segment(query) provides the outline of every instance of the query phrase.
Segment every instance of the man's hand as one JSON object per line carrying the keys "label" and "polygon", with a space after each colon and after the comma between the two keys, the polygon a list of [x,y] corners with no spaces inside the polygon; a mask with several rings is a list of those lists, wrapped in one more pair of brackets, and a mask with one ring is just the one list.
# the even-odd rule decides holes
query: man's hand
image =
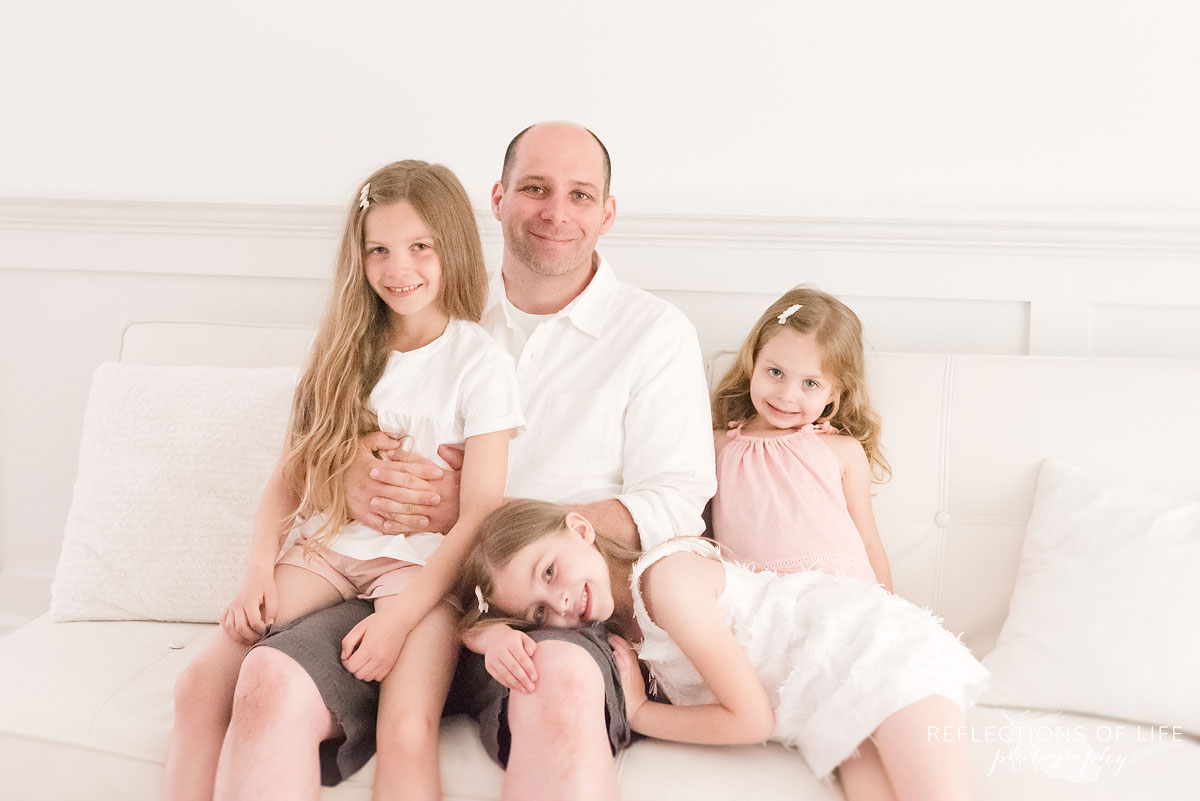
{"label": "man's hand", "polygon": [[345,476],[348,509],[353,518],[385,534],[404,534],[427,531],[448,532],[457,519],[459,475],[463,451],[443,445],[438,451],[454,469],[444,470],[421,455],[401,450],[400,441],[382,432],[376,432],[359,438],[356,457]]}

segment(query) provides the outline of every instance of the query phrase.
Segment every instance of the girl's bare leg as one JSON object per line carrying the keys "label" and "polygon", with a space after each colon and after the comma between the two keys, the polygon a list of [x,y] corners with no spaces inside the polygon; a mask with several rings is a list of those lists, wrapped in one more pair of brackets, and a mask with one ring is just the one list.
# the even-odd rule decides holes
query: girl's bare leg
{"label": "girl's bare leg", "polygon": [[867,739],[858,747],[858,755],[844,761],[839,767],[840,782],[847,801],[897,801],[877,748],[871,739]]}
{"label": "girl's bare leg", "polygon": [[[232,713],[234,693],[243,661],[251,648],[235,640],[222,629],[218,629],[213,638],[189,665],[181,672],[174,689],[175,721],[168,741],[163,798],[167,801],[210,801],[213,797],[214,782],[221,748]],[[311,611],[341,601],[341,596],[326,580],[308,571],[289,565],[279,565],[275,570],[279,599],[278,620],[287,621]]]}
{"label": "girl's bare leg", "polygon": [[970,793],[966,747],[961,738],[941,736],[948,731],[956,733],[964,720],[957,704],[942,696],[930,696],[903,708],[887,718],[874,733],[873,738],[898,801],[969,801]]}
{"label": "girl's bare leg", "polygon": [[[441,602],[409,634],[394,668],[381,683],[377,736],[377,751],[373,798],[377,801],[400,799],[416,801],[441,801],[438,738],[442,712],[456,665],[459,647],[458,626],[461,614],[446,602]],[[392,596],[376,599],[376,609],[385,609]]]}

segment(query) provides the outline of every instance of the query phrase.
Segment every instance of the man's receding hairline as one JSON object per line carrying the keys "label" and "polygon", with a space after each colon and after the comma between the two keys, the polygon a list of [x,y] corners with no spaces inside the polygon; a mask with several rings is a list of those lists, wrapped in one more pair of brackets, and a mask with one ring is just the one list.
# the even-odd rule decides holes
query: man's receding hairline
{"label": "man's receding hairline", "polygon": [[590,135],[600,148],[604,174],[603,193],[606,197],[609,193],[611,182],[611,160],[607,148],[596,134],[587,127],[574,123],[566,122],[553,121],[535,123],[528,126],[513,137],[506,150],[502,167],[501,184],[507,187],[515,160],[518,146],[520,142],[529,131],[536,127],[548,125],[566,125],[583,131]]}

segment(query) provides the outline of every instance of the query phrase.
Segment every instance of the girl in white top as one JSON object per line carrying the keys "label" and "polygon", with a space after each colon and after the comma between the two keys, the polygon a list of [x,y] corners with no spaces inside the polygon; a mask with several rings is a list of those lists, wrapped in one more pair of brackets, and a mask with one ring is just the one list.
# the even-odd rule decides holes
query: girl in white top
{"label": "girl in white top", "polygon": [[[777,574],[723,560],[711,540],[689,537],[670,539],[639,556],[603,536],[586,518],[559,505],[520,499],[507,504],[484,520],[463,582],[475,581],[480,615],[494,608],[511,616],[509,623],[574,627],[608,619],[623,686],[629,725],[636,732],[666,740],[705,744],[753,743],[771,739],[797,748],[820,779],[840,767],[842,788],[849,800],[961,801],[969,797],[965,750],[958,738],[964,709],[978,697],[988,674],[966,648],[927,612],[875,585],[817,570]],[[491,625],[489,629],[487,658],[515,675],[523,673],[519,644],[528,636],[506,625]],[[672,703],[649,702],[630,642],[634,642],[654,681]]]}
{"label": "girl in white top", "polygon": [[[351,208],[343,236],[331,299],[295,394],[288,435],[257,512],[244,583],[226,611],[215,639],[181,675],[176,688],[176,717],[168,752],[165,797],[211,799],[241,660],[271,627],[356,596],[373,600],[375,608],[342,642],[342,662],[358,679],[382,682],[378,726],[394,736],[381,736],[375,793],[390,798],[398,786],[417,797],[440,797],[435,727],[409,724],[439,718],[457,657],[459,611],[445,600],[472,545],[477,525],[503,498],[509,440],[523,424],[513,362],[476,324],[485,306],[487,282],[475,218],[465,189],[445,166],[404,160],[382,167],[363,184]],[[459,520],[448,534],[386,536],[349,520],[343,475],[354,458],[360,434],[378,429],[410,441],[419,453],[435,453],[439,444],[464,444]],[[389,752],[397,731],[422,742],[402,742]],[[280,556],[281,546],[295,528],[296,543]],[[298,769],[317,757],[297,755]]]}

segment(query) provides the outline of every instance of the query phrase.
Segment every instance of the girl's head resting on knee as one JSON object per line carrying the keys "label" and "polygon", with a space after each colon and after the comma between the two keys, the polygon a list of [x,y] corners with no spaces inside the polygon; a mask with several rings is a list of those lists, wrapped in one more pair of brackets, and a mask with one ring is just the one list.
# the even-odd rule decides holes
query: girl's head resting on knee
{"label": "girl's head resting on knee", "polygon": [[879,447],[880,418],[870,405],[866,382],[861,322],[851,309],[831,295],[804,285],[789,290],[766,309],[742,344],[734,362],[713,393],[712,405],[714,430],[724,430],[733,423],[750,422],[763,429],[797,429],[810,424],[830,423],[836,430],[860,440],[876,475],[885,478],[891,471]]}
{"label": "girl's head resting on knee", "polygon": [[598,531],[585,517],[560,505],[536,500],[512,500],[491,513],[478,528],[476,546],[464,570],[462,600],[469,613],[464,623],[469,626],[484,615],[508,617],[509,621],[538,626],[575,627],[610,618],[617,607],[612,588],[627,578],[629,569],[640,553],[625,548]]}
{"label": "girl's head resting on knee", "polygon": [[466,191],[448,167],[407,159],[381,167],[357,187],[350,206],[340,246],[330,298],[293,400],[286,476],[296,488],[300,501],[293,517],[299,519],[320,511],[326,515],[325,528],[308,539],[311,546],[322,542],[349,518],[341,476],[354,460],[359,435],[378,429],[374,414],[368,408],[368,397],[381,375],[399,334],[416,326],[439,336],[450,316],[478,322],[487,298],[487,280],[476,220]]}

